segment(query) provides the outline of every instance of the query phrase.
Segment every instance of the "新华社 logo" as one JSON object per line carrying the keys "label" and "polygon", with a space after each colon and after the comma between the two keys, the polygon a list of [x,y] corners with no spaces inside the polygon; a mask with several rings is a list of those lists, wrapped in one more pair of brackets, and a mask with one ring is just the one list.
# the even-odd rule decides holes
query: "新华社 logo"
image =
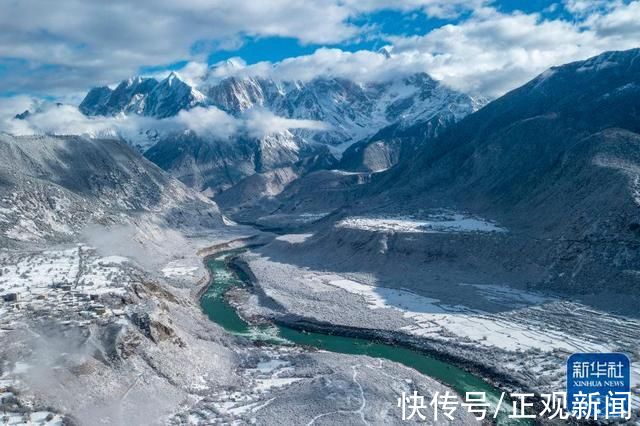
{"label": "\u65b0\u534e\u793e logo", "polygon": [[574,353],[567,361],[567,401],[568,409],[577,419],[589,419],[593,420],[613,418],[630,418],[631,412],[631,406],[630,359],[623,353]]}

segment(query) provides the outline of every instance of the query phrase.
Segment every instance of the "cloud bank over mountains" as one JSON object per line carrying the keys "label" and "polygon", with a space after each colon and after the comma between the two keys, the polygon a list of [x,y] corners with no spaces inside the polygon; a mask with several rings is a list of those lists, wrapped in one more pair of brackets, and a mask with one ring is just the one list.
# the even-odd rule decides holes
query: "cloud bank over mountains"
{"label": "cloud bank over mountains", "polygon": [[[391,73],[425,71],[456,89],[494,97],[512,89],[551,66],[589,57],[605,50],[620,50],[635,47],[640,39],[640,1],[602,1],[564,0],[537,12],[502,11],[498,1],[480,0],[467,1],[415,0],[392,2],[381,0],[280,1],[259,2],[240,0],[234,2],[189,0],[180,2],[143,0],[136,2],[117,0],[109,2],[70,0],[59,2],[26,0],[0,3],[0,24],[3,29],[0,39],[0,92],[73,97],[94,85],[110,84],[137,73],[146,67],[162,67],[178,63],[188,63],[180,71],[188,82],[189,75],[204,72],[207,55],[214,51],[232,51],[247,42],[247,38],[278,37],[292,38],[302,45],[321,45],[313,54],[293,56],[278,62],[262,62],[226,70],[228,74],[237,73],[278,76],[290,80],[313,78],[317,74],[343,76],[362,80],[382,78]],[[454,19],[450,23],[416,34],[388,33],[377,23],[358,24],[358,18],[388,10],[425,15],[433,19]],[[373,38],[391,52],[390,60],[372,50],[351,51],[350,46]],[[561,9],[570,15],[549,15],[555,9]]]}
{"label": "cloud bank over mountains", "polygon": [[[256,76],[286,80],[309,80],[322,75],[338,76],[363,81],[382,81],[400,75],[425,71],[435,78],[454,88],[468,93],[496,97],[524,83],[550,67],[593,56],[607,50],[624,50],[638,46],[640,42],[640,2],[613,6],[611,1],[605,10],[595,9],[581,22],[542,19],[539,14],[501,13],[491,8],[477,9],[471,18],[457,25],[447,25],[423,35],[410,37],[388,36],[389,44],[383,48],[390,55],[366,50],[350,52],[335,48],[320,48],[310,55],[288,58],[277,63],[263,62],[247,66],[240,57],[219,65],[206,75],[207,64],[190,62],[183,68],[194,82],[206,76],[220,78],[232,76]],[[591,9],[572,0],[572,7],[584,13]]]}
{"label": "cloud bank over mountains", "polygon": [[[236,118],[213,106],[203,107],[199,106],[189,110],[182,110],[176,116],[160,119],[132,114],[126,115],[89,117],[84,115],[75,106],[36,102],[26,97],[16,97],[7,99],[0,99],[0,131],[16,135],[36,135],[45,134],[64,135],[73,134],[95,137],[122,137],[127,140],[134,141],[144,137],[144,133],[148,130],[165,134],[177,132],[193,131],[199,136],[224,141],[240,135],[258,138],[292,129],[327,130],[328,124],[311,120],[302,120],[279,117],[265,109],[252,109]],[[31,112],[20,119],[15,116],[15,110]]]}

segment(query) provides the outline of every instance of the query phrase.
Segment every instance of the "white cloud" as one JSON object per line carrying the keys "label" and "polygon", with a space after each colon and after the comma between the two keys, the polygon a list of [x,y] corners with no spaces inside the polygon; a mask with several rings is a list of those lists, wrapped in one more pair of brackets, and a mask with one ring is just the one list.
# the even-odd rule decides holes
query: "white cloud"
{"label": "white cloud", "polygon": [[277,116],[268,110],[260,108],[253,108],[244,114],[244,121],[246,129],[250,136],[256,137],[260,137],[264,135],[278,133],[285,130],[294,129],[325,130],[329,130],[329,126],[322,122],[312,120],[296,119],[291,119]]}
{"label": "white cloud", "polygon": [[157,120],[144,117],[125,116],[111,117],[86,117],[76,107],[68,105],[58,105],[50,103],[45,104],[32,102],[29,108],[30,114],[24,119],[15,119],[13,114],[8,113],[9,107],[1,109],[8,111],[0,117],[0,130],[16,135],[49,134],[61,134],[88,135],[93,137],[122,135],[133,138],[137,136],[141,129],[149,128],[157,124]]}
{"label": "white cloud", "polygon": [[[161,119],[132,115],[120,115],[113,117],[87,117],[74,106],[53,104],[37,105],[27,97],[5,99],[0,102],[0,131],[16,135],[53,134],[62,135],[84,135],[92,137],[121,137],[134,143],[144,139],[146,130],[154,130],[164,135],[177,132],[192,131],[204,138],[219,140],[229,140],[237,134],[247,134],[252,137],[260,137],[289,129],[300,128],[315,130],[324,130],[328,128],[324,123],[311,120],[298,120],[279,117],[266,110],[258,109],[248,111],[240,117],[236,118],[215,107],[197,107],[190,110],[182,110],[177,116]],[[38,108],[37,112],[32,113],[24,119],[15,119],[15,108],[22,112],[27,108]]]}
{"label": "white cloud", "polygon": [[360,82],[373,81],[383,81],[426,70],[427,62],[419,58],[402,55],[397,55],[390,59],[380,53],[367,50],[350,52],[335,48],[319,48],[313,54],[289,58],[276,63],[266,62],[261,62],[247,66],[241,59],[235,57],[231,64],[227,62],[215,65],[206,76],[205,84],[211,84],[227,77],[256,77],[271,78],[277,81],[308,81],[319,76],[329,76],[347,78]]}
{"label": "white cloud", "polygon": [[227,139],[238,132],[242,125],[240,121],[232,116],[217,108],[213,107],[206,108],[202,107],[197,107],[190,110],[186,110],[180,111],[176,117],[171,117],[163,120],[159,120],[159,122],[165,130],[173,130],[177,129],[182,130],[192,130],[201,137],[211,137],[221,139]]}
{"label": "white cloud", "polygon": [[0,82],[0,90],[13,90],[17,87],[56,92],[87,87],[93,84],[105,84],[136,72],[142,66],[160,65],[198,56],[198,51],[192,49],[196,44],[222,46],[243,36],[271,36],[294,37],[305,43],[334,43],[356,36],[358,29],[347,22],[352,10],[336,1],[327,3],[321,0],[272,0],[268,2],[245,0],[228,1],[224,0],[183,0],[179,2],[169,0],[107,1],[67,0],[60,2],[45,0],[0,1],[0,57],[10,72]]}
{"label": "white cloud", "polygon": [[232,65],[224,64],[210,73],[214,78],[253,75],[285,80],[309,80],[320,75],[327,75],[350,78],[361,81],[381,80],[421,71],[425,72],[453,87],[466,92],[491,96],[498,96],[526,82],[549,67],[587,58],[608,50],[622,50],[640,46],[640,0],[628,4],[616,3],[615,7],[597,10],[578,22],[543,19],[540,14],[501,13],[492,8],[478,8],[470,18],[456,25],[446,25],[421,36],[405,37],[388,37],[392,56],[389,60],[379,53],[369,51],[347,52],[337,49],[322,48],[310,55],[289,58],[277,63],[264,62],[248,66],[237,60]]}
{"label": "white cloud", "polygon": [[600,39],[609,40],[619,40],[621,48],[634,41],[636,46],[640,46],[640,0],[635,2],[619,6],[613,9],[608,13],[604,14],[593,14],[587,19],[586,23],[597,35]]}
{"label": "white cloud", "polygon": [[321,73],[364,80],[388,77],[394,73],[427,72],[456,88],[495,96],[515,87],[550,66],[588,57],[604,50],[621,49],[637,46],[640,39],[640,1],[604,0],[563,0],[564,8],[574,14],[575,21],[543,20],[539,14],[501,13],[490,7],[491,0],[281,0],[260,1],[248,0],[185,0],[178,2],[169,0],[109,1],[66,0],[60,3],[44,0],[0,1],[0,91],[44,93],[67,96],[97,85],[113,83],[137,73],[140,67],[166,64],[184,60],[191,61],[180,73],[190,83],[198,82],[206,71],[205,56],[213,49],[236,48],[246,36],[265,37],[271,36],[292,37],[303,43],[332,44],[356,39],[370,32],[371,28],[354,26],[352,18],[384,9],[392,9],[407,12],[421,10],[430,16],[445,17],[471,12],[469,17],[457,24],[444,26],[415,37],[388,37],[394,55],[390,61],[370,51],[353,52],[323,48],[311,55],[290,58],[275,64],[265,62],[249,66],[238,60],[217,69],[212,76],[254,74],[294,80],[307,80]]}
{"label": "white cloud", "polygon": [[423,10],[428,16],[439,18],[449,18],[454,17],[465,11],[473,10],[491,2],[488,0],[407,0],[391,2],[388,0],[346,0],[343,2],[359,12],[369,12],[382,9],[388,9],[392,8],[397,10],[408,11],[419,9]]}
{"label": "white cloud", "polygon": [[35,100],[30,97],[22,95],[23,96],[4,97],[0,97],[0,121],[5,121],[14,117],[16,114],[21,113],[27,110],[33,109]]}
{"label": "white cloud", "polygon": [[[354,39],[368,29],[354,25],[351,18],[380,9],[422,9],[427,13],[441,14],[467,7],[464,0],[410,0],[402,2],[383,0],[272,0],[266,1],[244,0],[136,0],[66,0],[58,2],[47,0],[0,1],[0,66],[4,65],[9,71],[0,82],[0,90],[46,92],[58,95],[68,90],[84,90],[92,85],[107,84],[136,73],[140,67],[162,65],[184,60],[202,60],[211,51],[238,47],[244,37],[293,37],[302,43],[332,44]],[[474,0],[469,7],[482,0]]]}
{"label": "white cloud", "polygon": [[613,9],[622,5],[622,0],[565,0],[564,5],[567,10],[579,18],[585,17],[597,12],[605,11]]}
{"label": "white cloud", "polygon": [[595,12],[583,22],[572,22],[542,19],[538,14],[504,14],[491,9],[478,10],[469,20],[457,25],[448,25],[421,36],[405,38],[392,38],[394,54],[418,57],[425,62],[427,71],[435,77],[461,90],[497,96],[524,83],[549,67],[587,58],[608,50],[622,50],[640,46],[640,1],[626,5],[621,5],[607,12]]}

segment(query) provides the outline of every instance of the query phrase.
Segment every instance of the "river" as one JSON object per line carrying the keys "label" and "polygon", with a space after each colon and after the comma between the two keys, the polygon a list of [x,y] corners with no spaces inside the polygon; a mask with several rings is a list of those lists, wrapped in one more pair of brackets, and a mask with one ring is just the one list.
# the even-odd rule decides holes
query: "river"
{"label": "river", "polygon": [[[501,396],[501,391],[482,379],[454,365],[418,351],[403,347],[360,338],[298,330],[281,325],[268,324],[252,325],[242,319],[235,309],[224,296],[227,291],[235,287],[248,285],[241,276],[230,268],[227,261],[229,257],[242,253],[242,249],[221,252],[208,258],[206,262],[211,274],[211,281],[200,301],[203,310],[211,320],[222,326],[228,333],[273,344],[290,345],[303,345],[322,350],[345,354],[363,355],[390,360],[412,368],[427,376],[431,377],[450,387],[462,396],[467,392],[485,392],[488,400],[492,405],[491,417]],[[528,423],[521,420],[508,418],[512,403],[506,397],[496,420],[497,425],[520,425]]]}

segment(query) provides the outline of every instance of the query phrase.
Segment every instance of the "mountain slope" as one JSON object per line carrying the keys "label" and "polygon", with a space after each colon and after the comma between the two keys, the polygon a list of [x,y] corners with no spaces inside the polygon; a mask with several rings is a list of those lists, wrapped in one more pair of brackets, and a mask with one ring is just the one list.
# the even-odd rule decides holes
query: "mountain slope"
{"label": "mountain slope", "polygon": [[52,241],[67,241],[76,238],[85,226],[95,223],[104,225],[130,223],[143,214],[155,215],[168,226],[220,226],[224,222],[215,204],[190,190],[136,153],[124,142],[108,139],[97,139],[69,136],[15,137],[0,133],[0,154],[4,160],[0,166],[0,237],[0,245],[13,245],[23,242]]}
{"label": "mountain slope", "polygon": [[[237,137],[233,140],[215,140],[201,137],[192,132],[171,135],[163,138],[143,154],[150,160],[179,179],[185,184],[210,196],[229,188],[251,175],[285,167],[290,167],[299,162],[302,157],[310,159],[316,156],[331,157],[327,148],[321,145],[308,143],[286,131],[258,138],[247,135]],[[327,164],[333,164],[332,160]]]}
{"label": "mountain slope", "polygon": [[[429,143],[417,145],[412,155],[404,157],[398,165],[385,172],[373,174],[363,182],[364,173],[351,173],[351,183],[331,178],[332,185],[318,186],[315,173],[298,180],[263,209],[246,210],[237,219],[266,222],[269,215],[306,215],[318,213],[333,213],[315,226],[316,235],[298,248],[310,256],[350,260],[344,270],[378,274],[392,281],[400,279],[387,269],[412,270],[419,264],[413,283],[432,279],[444,286],[459,283],[507,283],[522,287],[537,287],[581,296],[581,300],[621,312],[637,303],[640,286],[640,99],[640,49],[607,53],[591,59],[554,68],[446,129]],[[498,224],[504,232],[457,231],[429,232],[444,213],[448,221],[465,216]],[[470,222],[462,218],[459,226]]]}
{"label": "mountain slope", "polygon": [[402,165],[378,177],[370,192],[384,191],[398,209],[445,207],[469,211],[497,219],[518,234],[522,251],[529,259],[510,259],[515,264],[531,261],[542,267],[542,273],[529,279],[560,290],[584,293],[601,292],[605,289],[624,292],[640,288],[637,266],[640,262],[640,103],[640,49],[621,52],[609,52],[588,60],[553,68],[458,123],[430,145],[421,147],[416,158],[404,161]]}
{"label": "mountain slope", "polygon": [[[542,179],[556,173],[554,181],[563,183],[559,178],[575,179],[567,171],[573,167],[584,166],[598,172],[602,158],[619,158],[619,164],[635,161],[633,135],[640,131],[640,107],[637,98],[640,88],[640,50],[631,51],[606,53],[588,60],[550,69],[524,86],[498,99],[449,130],[431,146],[421,148],[418,158],[405,162],[406,169],[392,172],[384,179],[397,188],[409,185],[414,190],[441,191],[453,195],[473,186],[474,191],[459,198],[482,205],[490,202],[494,205],[502,203],[510,208],[520,204],[526,209],[535,195],[549,187],[549,182]],[[623,144],[615,149],[615,143]]]}
{"label": "mountain slope", "polygon": [[380,130],[372,136],[364,139],[348,147],[343,154],[340,161],[339,167],[344,170],[359,172],[377,172],[386,170],[394,166],[404,158],[408,158],[415,154],[418,149],[428,144],[449,126],[454,125],[458,120],[458,116],[440,113],[429,117],[423,121],[418,121],[412,124],[395,123]]}

